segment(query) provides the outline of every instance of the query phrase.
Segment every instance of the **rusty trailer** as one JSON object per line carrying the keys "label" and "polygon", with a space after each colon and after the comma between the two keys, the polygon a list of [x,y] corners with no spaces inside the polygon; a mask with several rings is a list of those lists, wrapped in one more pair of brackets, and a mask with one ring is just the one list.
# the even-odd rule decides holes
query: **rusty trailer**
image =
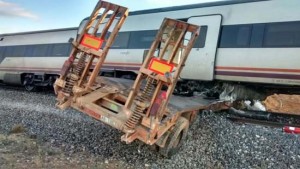
{"label": "rusty trailer", "polygon": [[[111,45],[128,14],[127,9],[120,6],[102,1],[100,1],[93,12],[88,23],[79,37],[73,44],[73,49],[69,59],[65,63],[62,69],[61,76],[55,83],[55,92],[57,93],[58,107],[62,109],[71,107],[89,115],[94,118],[123,132],[121,140],[130,143],[136,140],[139,140],[147,144],[152,145],[164,156],[170,156],[176,152],[184,141],[186,137],[189,126],[199,111],[204,109],[215,110],[228,109],[229,103],[209,101],[199,97],[181,97],[172,95],[182,69],[191,49],[199,35],[199,26],[176,20],[165,18],[140,69],[137,77],[135,81],[120,79],[111,79],[98,76],[100,70]],[[97,65],[92,69],[92,63]],[[96,24],[95,19],[100,17]],[[108,30],[112,30],[108,36]],[[104,28],[99,29],[100,25]],[[99,11],[102,11],[99,17]],[[97,33],[100,29],[101,33]]]}

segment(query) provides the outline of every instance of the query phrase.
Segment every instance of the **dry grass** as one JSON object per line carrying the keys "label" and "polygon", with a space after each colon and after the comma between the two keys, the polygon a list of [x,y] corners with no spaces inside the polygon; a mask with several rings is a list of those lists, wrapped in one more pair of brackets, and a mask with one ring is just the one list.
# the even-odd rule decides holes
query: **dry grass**
{"label": "dry grass", "polygon": [[[27,168],[34,169],[46,168],[65,169],[70,168],[74,169],[89,168],[94,169],[103,168],[116,169],[123,168],[124,165],[119,161],[110,161],[98,159],[94,157],[89,156],[87,152],[81,152],[68,156],[61,150],[50,146],[45,143],[39,143],[37,139],[32,139],[23,133],[16,132],[20,134],[14,134],[6,135],[0,134],[0,168],[4,168],[8,169],[13,168],[23,169]],[[19,132],[20,127],[17,127]]]}
{"label": "dry grass", "polygon": [[12,134],[22,133],[26,131],[26,129],[20,124],[16,124],[18,125],[13,126],[10,132]]}

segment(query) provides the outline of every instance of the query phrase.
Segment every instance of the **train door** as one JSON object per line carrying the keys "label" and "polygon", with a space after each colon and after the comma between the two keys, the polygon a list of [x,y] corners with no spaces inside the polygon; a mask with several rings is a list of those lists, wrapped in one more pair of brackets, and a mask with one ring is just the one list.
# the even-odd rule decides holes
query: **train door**
{"label": "train door", "polygon": [[190,17],[187,22],[202,26],[201,28],[200,35],[192,50],[191,51],[189,56],[186,62],[186,65],[183,70],[181,74],[181,78],[188,79],[203,80],[208,81],[213,80],[215,63],[215,59],[217,50],[218,40],[220,29],[222,17],[221,15],[212,15],[208,16]]}

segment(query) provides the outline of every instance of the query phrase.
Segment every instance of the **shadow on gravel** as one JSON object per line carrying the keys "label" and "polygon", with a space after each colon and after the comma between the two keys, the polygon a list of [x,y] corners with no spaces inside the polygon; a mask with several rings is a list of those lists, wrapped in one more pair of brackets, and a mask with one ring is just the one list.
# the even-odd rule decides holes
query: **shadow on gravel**
{"label": "shadow on gravel", "polygon": [[11,85],[1,84],[0,82],[0,89],[9,90],[15,91],[26,92],[30,94],[31,93],[35,93],[39,94],[37,93],[44,94],[53,94],[54,96],[54,91],[53,87],[38,87],[33,91],[27,91],[23,86],[17,85]]}

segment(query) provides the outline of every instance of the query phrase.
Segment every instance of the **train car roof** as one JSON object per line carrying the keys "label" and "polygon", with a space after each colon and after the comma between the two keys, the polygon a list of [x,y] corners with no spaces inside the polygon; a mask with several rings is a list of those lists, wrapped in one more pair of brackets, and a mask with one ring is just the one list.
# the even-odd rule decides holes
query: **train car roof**
{"label": "train car roof", "polygon": [[22,32],[12,33],[0,34],[0,36],[6,36],[21,35],[29,34],[42,33],[55,32],[59,31],[63,31],[76,30],[79,28],[77,27],[71,27],[69,28],[61,28],[57,29],[43,30],[34,31]]}
{"label": "train car roof", "polygon": [[[224,1],[209,2],[205,3],[201,3],[185,5],[168,7],[151,9],[142,10],[130,12],[129,13],[130,16],[135,15],[147,14],[156,13],[173,11],[190,9],[201,8],[210,7],[221,6],[239,4],[256,2],[269,1],[271,0],[222,0]],[[90,17],[87,17],[83,20],[86,20]]]}
{"label": "train car roof", "polygon": [[[186,5],[169,7],[161,8],[150,9],[135,11],[129,13],[130,16],[135,15],[147,14],[154,13],[167,12],[172,11],[189,9],[200,8],[210,7],[221,6],[230,5],[247,3],[265,1],[271,1],[269,0],[224,0],[226,1],[221,1],[202,3],[192,4]],[[52,32],[61,31],[76,30],[79,28],[77,27],[73,27],[69,28],[63,28],[59,29],[43,30],[36,31],[22,32],[14,33],[0,34],[0,36],[6,36],[19,35],[30,34],[41,33]],[[90,17],[86,17],[84,20],[88,19]]]}
{"label": "train car roof", "polygon": [[148,14],[153,13],[166,12],[180,10],[190,9],[199,8],[210,7],[221,6],[238,4],[255,2],[266,1],[270,1],[268,0],[227,0],[223,1],[219,1],[213,2],[201,3],[185,5],[169,7],[152,9],[143,10],[130,12],[129,15],[133,15]]}

